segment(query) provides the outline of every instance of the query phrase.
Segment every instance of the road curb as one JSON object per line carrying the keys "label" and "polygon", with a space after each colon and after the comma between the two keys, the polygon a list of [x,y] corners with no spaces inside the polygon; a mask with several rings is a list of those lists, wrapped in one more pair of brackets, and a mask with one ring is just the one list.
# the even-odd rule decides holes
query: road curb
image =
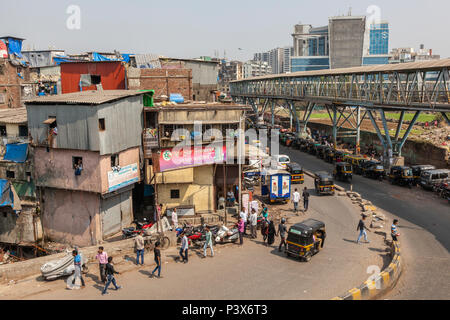
{"label": "road curb", "polygon": [[403,265],[401,259],[400,246],[398,242],[392,242],[391,247],[393,258],[389,266],[379,273],[372,276],[366,281],[358,287],[356,287],[341,295],[330,300],[372,300],[380,297],[386,293],[394,287],[398,281],[402,272]]}
{"label": "road curb", "polygon": [[[393,257],[388,267],[384,270],[377,274],[373,275],[369,279],[359,286],[354,288],[343,294],[332,299],[333,300],[372,300],[380,297],[386,293],[394,287],[398,281],[402,272],[403,265],[401,260],[400,247],[398,242],[392,242],[391,247],[391,253]],[[304,169],[305,174],[313,178],[316,176],[314,174]],[[346,191],[345,188],[335,185],[337,191]]]}

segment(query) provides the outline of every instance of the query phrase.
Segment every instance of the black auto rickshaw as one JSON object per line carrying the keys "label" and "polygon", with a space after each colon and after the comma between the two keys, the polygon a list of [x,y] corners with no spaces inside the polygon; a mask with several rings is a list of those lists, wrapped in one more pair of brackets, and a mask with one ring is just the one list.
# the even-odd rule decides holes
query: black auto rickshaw
{"label": "black auto rickshaw", "polygon": [[324,145],[320,145],[316,147],[316,156],[321,159],[324,159],[325,155],[325,148],[328,147]]}
{"label": "black auto rickshaw", "polygon": [[315,189],[317,194],[320,195],[325,194],[329,194],[334,195],[335,193],[335,187],[333,178],[329,173],[325,172],[317,172],[315,175]]}
{"label": "black auto rickshaw", "polygon": [[304,182],[304,173],[303,169],[299,164],[294,162],[295,163],[291,163],[287,164],[286,169],[291,175],[291,183],[294,184],[303,184]]}
{"label": "black auto rickshaw", "polygon": [[389,175],[389,181],[393,184],[397,184],[403,186],[407,186],[411,188],[414,182],[413,174],[411,168],[406,166],[392,166]]}
{"label": "black auto rickshaw", "polygon": [[338,180],[345,181],[351,181],[353,172],[352,169],[352,165],[346,162],[340,162],[335,164],[335,167],[333,173],[334,178]]}
{"label": "black auto rickshaw", "polygon": [[383,165],[379,162],[375,162],[371,161],[371,164],[367,167],[365,168],[364,172],[364,176],[382,181],[384,179],[385,173]]}
{"label": "black auto rickshaw", "polygon": [[309,219],[294,225],[289,229],[287,240],[287,248],[285,252],[288,257],[297,257],[303,261],[309,262],[312,256],[322,250],[326,236],[325,224],[321,221],[313,219]]}
{"label": "black auto rickshaw", "polygon": [[313,140],[307,140],[306,145],[305,152],[312,154],[315,150],[314,151],[314,146],[316,142]]}
{"label": "black auto rickshaw", "polygon": [[325,155],[324,160],[329,163],[333,163],[333,159],[335,150],[331,147],[327,147],[324,152]]}
{"label": "black auto rickshaw", "polygon": [[416,165],[411,167],[413,175],[414,180],[413,185],[417,185],[421,183],[420,182],[421,173],[425,171],[435,170],[436,168],[435,166],[431,165]]}
{"label": "black auto rickshaw", "polygon": [[320,143],[314,142],[313,143],[313,144],[309,151],[309,153],[313,155],[317,155],[318,153],[318,148],[322,146]]}

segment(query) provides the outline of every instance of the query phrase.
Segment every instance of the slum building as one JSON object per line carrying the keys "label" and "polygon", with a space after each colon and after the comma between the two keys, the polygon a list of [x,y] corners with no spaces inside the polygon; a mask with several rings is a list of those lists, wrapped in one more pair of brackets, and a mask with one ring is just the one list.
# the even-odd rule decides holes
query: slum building
{"label": "slum building", "polygon": [[[217,209],[219,196],[224,194],[224,181],[226,191],[234,190],[239,183],[239,168],[237,162],[230,164],[224,164],[224,160],[232,154],[227,148],[227,140],[237,141],[233,131],[240,128],[244,129],[245,113],[251,109],[244,105],[213,103],[201,104],[195,103],[190,103],[171,105],[158,104],[144,107],[144,118],[143,149],[145,161],[145,196],[142,202],[145,206],[143,211],[147,218],[153,218],[152,201],[163,204],[163,211],[168,212],[175,208],[181,217],[193,217],[203,214],[214,213]],[[190,159],[183,163],[178,163],[172,158],[176,153],[175,149],[181,143],[193,145],[187,149],[193,152],[189,155],[184,156]],[[197,164],[193,162],[194,139],[201,138],[202,158]],[[198,121],[202,122],[197,133],[194,124]],[[221,132],[221,138],[213,135]]]}
{"label": "slum building", "polygon": [[197,101],[216,102],[216,93],[218,89],[219,61],[214,60],[196,59],[163,58],[160,58],[161,66],[164,69],[178,68],[181,69],[188,69],[192,70],[192,100]]}
{"label": "slum building", "polygon": [[45,237],[50,240],[79,246],[96,245],[108,237],[121,231],[122,227],[129,226],[133,220],[132,191],[134,184],[140,181],[140,157],[142,128],[143,92],[127,90],[107,90],[103,91],[87,91],[37,98],[27,102],[28,124],[35,152],[34,163],[37,187],[40,191],[41,217]]}
{"label": "slum building", "polygon": [[35,243],[42,238],[42,231],[40,218],[38,212],[38,203],[36,194],[35,181],[33,162],[33,149],[29,148],[29,143],[26,108],[17,108],[15,109],[6,109],[0,110],[0,132],[1,136],[0,149],[0,188],[1,192],[0,215],[0,241],[2,249],[9,250],[18,254],[17,258],[21,258],[22,252],[21,248],[26,248],[33,252]]}
{"label": "slum building", "polygon": [[22,43],[23,39],[10,36],[0,37],[0,109],[11,108],[19,108],[23,106],[22,101],[23,82],[28,81],[29,79],[29,72],[26,61],[23,58],[21,51]]}

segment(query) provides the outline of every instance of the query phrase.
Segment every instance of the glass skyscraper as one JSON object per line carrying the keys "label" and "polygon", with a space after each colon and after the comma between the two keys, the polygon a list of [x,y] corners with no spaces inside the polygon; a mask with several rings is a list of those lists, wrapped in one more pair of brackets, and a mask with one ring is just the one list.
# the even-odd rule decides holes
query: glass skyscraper
{"label": "glass skyscraper", "polygon": [[372,24],[370,27],[370,46],[369,53],[372,55],[383,55],[389,53],[389,26],[386,22],[381,24]]}

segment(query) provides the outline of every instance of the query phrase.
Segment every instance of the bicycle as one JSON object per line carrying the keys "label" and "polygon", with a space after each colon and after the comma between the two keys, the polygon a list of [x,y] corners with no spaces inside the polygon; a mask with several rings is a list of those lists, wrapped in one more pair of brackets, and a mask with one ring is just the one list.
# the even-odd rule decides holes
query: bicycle
{"label": "bicycle", "polygon": [[144,238],[144,247],[147,252],[152,251],[155,247],[155,243],[158,242],[160,243],[160,247],[163,251],[164,250],[168,249],[170,246],[170,239],[161,232],[162,233],[152,234]]}

